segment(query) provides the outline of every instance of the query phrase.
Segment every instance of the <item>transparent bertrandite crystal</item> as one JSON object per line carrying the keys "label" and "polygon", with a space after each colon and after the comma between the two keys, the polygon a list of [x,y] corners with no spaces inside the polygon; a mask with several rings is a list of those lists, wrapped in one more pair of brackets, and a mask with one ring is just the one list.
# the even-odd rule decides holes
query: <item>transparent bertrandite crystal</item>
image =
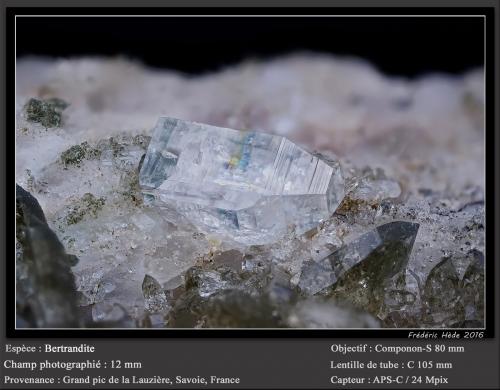
{"label": "transparent bertrandite crystal", "polygon": [[275,241],[293,225],[298,233],[307,231],[332,214],[344,198],[344,180],[338,162],[327,162],[305,151],[290,141],[280,136],[250,131],[241,131],[164,117],[159,119],[155,129],[140,171],[140,185],[147,200],[153,205],[174,209],[203,230],[228,235],[235,240],[247,244],[266,243]]}

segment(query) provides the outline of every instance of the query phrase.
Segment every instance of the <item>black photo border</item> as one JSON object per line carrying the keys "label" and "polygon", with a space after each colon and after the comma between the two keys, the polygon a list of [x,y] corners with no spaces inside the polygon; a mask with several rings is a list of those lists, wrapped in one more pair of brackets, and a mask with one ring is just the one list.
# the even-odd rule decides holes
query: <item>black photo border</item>
{"label": "black photo border", "polygon": [[213,14],[225,15],[319,15],[324,14],[349,15],[484,15],[486,26],[485,32],[486,106],[485,128],[486,144],[486,181],[485,185],[486,199],[486,276],[486,318],[484,332],[485,339],[494,337],[494,321],[497,299],[495,295],[495,260],[499,257],[494,246],[496,228],[494,219],[496,214],[494,199],[496,199],[494,180],[499,175],[495,170],[495,144],[497,135],[495,131],[495,77],[494,72],[498,66],[495,62],[495,47],[498,43],[495,34],[495,7],[402,7],[310,8],[298,7],[294,8],[268,7],[207,8],[137,7],[122,8],[118,7],[73,7],[69,8],[41,7],[34,8],[24,7],[7,7],[6,12],[6,55],[6,149],[10,151],[6,161],[6,217],[6,246],[4,263],[6,311],[4,318],[7,338],[186,338],[317,338],[408,338],[409,332],[435,331],[439,333],[444,331],[457,332],[463,340],[465,333],[472,330],[447,328],[443,329],[317,329],[170,329],[109,329],[80,328],[70,329],[15,329],[15,255],[12,243],[15,239],[14,221],[8,218],[14,214],[11,210],[15,207],[14,176],[13,170],[15,143],[15,19],[16,15],[150,15],[158,14],[165,15]]}

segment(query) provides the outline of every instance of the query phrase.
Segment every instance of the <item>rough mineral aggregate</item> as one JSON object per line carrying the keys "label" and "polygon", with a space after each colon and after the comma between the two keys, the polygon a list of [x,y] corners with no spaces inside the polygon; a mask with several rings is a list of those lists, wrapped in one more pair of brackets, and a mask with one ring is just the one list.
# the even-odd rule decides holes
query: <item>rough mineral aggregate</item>
{"label": "rough mineral aggregate", "polygon": [[[147,68],[136,62],[120,59],[70,59],[23,58],[17,61],[16,100],[16,182],[37,199],[47,223],[38,218],[37,232],[58,257],[42,255],[35,260],[52,273],[41,273],[31,265],[30,245],[21,233],[27,217],[17,218],[17,281],[24,290],[17,293],[18,308],[37,307],[37,315],[18,309],[18,324],[25,326],[182,327],[478,327],[484,324],[484,71],[478,68],[462,75],[430,74],[408,79],[384,75],[360,59],[301,53],[265,61],[251,60],[200,76],[187,76],[177,72]],[[144,203],[138,184],[138,172],[154,126],[160,115],[239,129],[253,129],[283,135],[309,151],[340,160],[346,181],[346,196],[334,215],[304,235],[297,235],[291,226],[285,237],[272,244],[247,246],[234,242],[229,236],[204,233],[170,209],[162,213]],[[381,225],[398,221],[419,224],[411,251],[388,251],[392,256],[364,256],[359,266],[320,292],[304,285],[300,275],[332,254],[341,253]],[[373,267],[387,267],[388,261],[398,264],[397,270],[373,277]],[[39,280],[64,275],[50,292]],[[74,305],[60,299],[62,294],[75,290]],[[38,302],[26,304],[27,291],[40,297]],[[67,252],[77,257],[79,262],[62,260]],[[27,213],[40,217],[40,210],[29,208]]]}

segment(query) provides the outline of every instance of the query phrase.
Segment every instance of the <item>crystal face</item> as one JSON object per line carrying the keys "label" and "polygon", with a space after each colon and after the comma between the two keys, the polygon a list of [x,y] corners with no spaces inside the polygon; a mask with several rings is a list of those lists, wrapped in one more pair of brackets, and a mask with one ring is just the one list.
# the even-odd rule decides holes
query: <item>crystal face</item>
{"label": "crystal face", "polygon": [[344,197],[344,180],[338,162],[325,161],[307,152],[283,137],[254,131],[241,131],[171,118],[163,117],[157,123],[140,172],[139,182],[146,199],[155,206],[173,208],[205,231],[229,234],[234,240],[248,244],[273,242],[285,233],[292,224],[299,234],[311,229],[334,212]]}
{"label": "crystal face", "polygon": [[391,277],[406,266],[419,228],[419,223],[400,221],[394,221],[380,226],[362,235],[355,240],[343,246],[317,263],[312,260],[305,262],[302,271],[299,286],[306,295],[313,295],[341,281],[348,281],[357,288],[361,287],[373,293],[373,286],[382,286],[384,280]]}

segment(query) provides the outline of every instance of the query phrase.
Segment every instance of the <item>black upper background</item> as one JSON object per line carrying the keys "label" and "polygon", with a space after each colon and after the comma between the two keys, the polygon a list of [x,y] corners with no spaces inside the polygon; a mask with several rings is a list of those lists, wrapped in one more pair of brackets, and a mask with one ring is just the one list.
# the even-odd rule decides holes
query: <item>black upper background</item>
{"label": "black upper background", "polygon": [[247,57],[265,58],[300,50],[307,50],[360,57],[369,60],[384,73],[405,76],[414,76],[431,71],[436,72],[459,73],[483,65],[484,54],[483,19],[479,17],[320,17],[313,18],[291,17],[267,17],[263,18],[241,17],[93,17],[21,17],[17,19],[16,42],[17,56],[36,55],[67,57],[86,55],[122,55],[138,59],[151,66],[169,68],[191,73],[210,71],[235,63]]}

